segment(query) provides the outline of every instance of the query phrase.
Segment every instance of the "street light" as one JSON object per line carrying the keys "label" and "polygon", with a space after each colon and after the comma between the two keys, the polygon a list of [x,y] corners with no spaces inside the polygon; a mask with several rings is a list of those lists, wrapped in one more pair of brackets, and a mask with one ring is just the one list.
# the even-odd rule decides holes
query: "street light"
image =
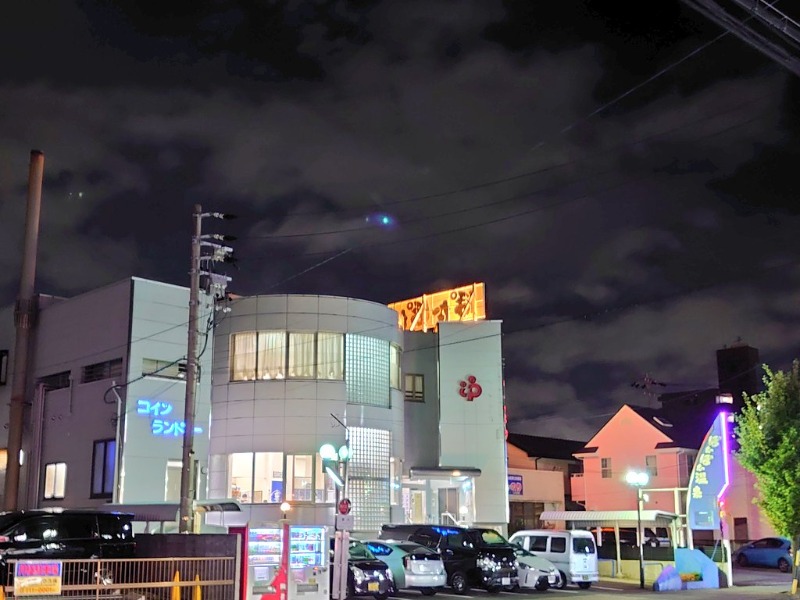
{"label": "street light", "polygon": [[644,590],[645,584],[643,550],[643,535],[641,518],[642,500],[643,502],[642,488],[648,484],[649,480],[649,476],[647,472],[638,471],[629,471],[626,475],[626,482],[637,489],[637,532],[639,551],[639,560],[640,588]]}
{"label": "street light", "polygon": [[290,503],[286,501],[285,501],[281,503],[280,508],[283,514],[283,517],[284,521],[287,517],[287,514],[291,509],[292,508]]}

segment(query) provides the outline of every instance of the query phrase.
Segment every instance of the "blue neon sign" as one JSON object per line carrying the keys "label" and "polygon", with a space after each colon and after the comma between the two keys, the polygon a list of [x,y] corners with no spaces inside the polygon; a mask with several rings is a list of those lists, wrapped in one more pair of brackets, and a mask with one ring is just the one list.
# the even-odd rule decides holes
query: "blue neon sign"
{"label": "blue neon sign", "polygon": [[[185,421],[181,420],[176,420],[161,418],[172,414],[174,410],[172,403],[161,400],[138,399],[137,404],[137,414],[146,417],[152,417],[150,423],[152,435],[160,437],[183,437],[186,427]],[[194,426],[194,433],[198,434],[203,432],[202,427]]]}

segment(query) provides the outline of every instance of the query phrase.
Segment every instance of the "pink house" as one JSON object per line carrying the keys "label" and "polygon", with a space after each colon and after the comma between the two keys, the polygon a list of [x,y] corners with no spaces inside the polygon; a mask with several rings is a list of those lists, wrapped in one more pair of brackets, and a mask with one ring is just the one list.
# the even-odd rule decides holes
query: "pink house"
{"label": "pink house", "polygon": [[[696,456],[711,422],[702,415],[688,413],[680,423],[672,423],[662,411],[638,406],[624,405],[574,456],[583,462],[583,473],[571,475],[570,482],[572,500],[584,506],[587,511],[636,510],[637,491],[626,482],[626,474],[631,470],[647,472],[649,476],[643,510],[657,510],[682,515],[686,515],[686,492],[674,489],[687,487]],[[742,468],[731,455],[730,466],[730,486],[724,497],[721,515],[731,539],[735,542],[742,542],[776,535],[753,502],[756,493],[753,476]]]}
{"label": "pink house", "polygon": [[657,410],[636,406],[624,405],[575,456],[583,462],[583,473],[571,476],[571,492],[573,501],[580,503],[588,510],[636,510],[637,491],[626,482],[626,473],[632,470],[648,472],[649,476],[648,490],[670,490],[666,491],[649,491],[643,508],[680,514],[684,513],[683,496],[671,489],[687,486],[694,461],[707,427],[697,427],[698,431],[688,431],[685,427],[677,428]]}

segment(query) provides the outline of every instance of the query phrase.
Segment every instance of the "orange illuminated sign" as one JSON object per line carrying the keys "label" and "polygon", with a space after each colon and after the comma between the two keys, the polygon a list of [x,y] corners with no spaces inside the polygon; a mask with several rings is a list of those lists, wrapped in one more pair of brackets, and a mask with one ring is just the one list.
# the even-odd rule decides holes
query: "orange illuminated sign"
{"label": "orange illuminated sign", "polygon": [[398,312],[398,323],[403,330],[412,331],[437,331],[439,322],[476,321],[486,319],[485,306],[485,288],[484,283],[475,283],[469,285],[424,295],[419,297],[392,303],[387,306]]}

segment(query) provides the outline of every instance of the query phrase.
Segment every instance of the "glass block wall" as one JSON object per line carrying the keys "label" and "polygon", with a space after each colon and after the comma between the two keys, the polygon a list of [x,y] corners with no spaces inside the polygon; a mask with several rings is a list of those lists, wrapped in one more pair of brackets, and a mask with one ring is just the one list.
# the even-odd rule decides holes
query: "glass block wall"
{"label": "glass block wall", "polygon": [[364,404],[390,408],[390,391],[389,368],[390,356],[389,341],[358,335],[348,334],[346,338],[346,387],[348,403],[357,404]]}
{"label": "glass block wall", "polygon": [[357,427],[349,427],[351,455],[348,467],[348,494],[353,503],[354,527],[356,531],[364,531],[379,532],[382,524],[390,522],[390,471],[391,431]]}

